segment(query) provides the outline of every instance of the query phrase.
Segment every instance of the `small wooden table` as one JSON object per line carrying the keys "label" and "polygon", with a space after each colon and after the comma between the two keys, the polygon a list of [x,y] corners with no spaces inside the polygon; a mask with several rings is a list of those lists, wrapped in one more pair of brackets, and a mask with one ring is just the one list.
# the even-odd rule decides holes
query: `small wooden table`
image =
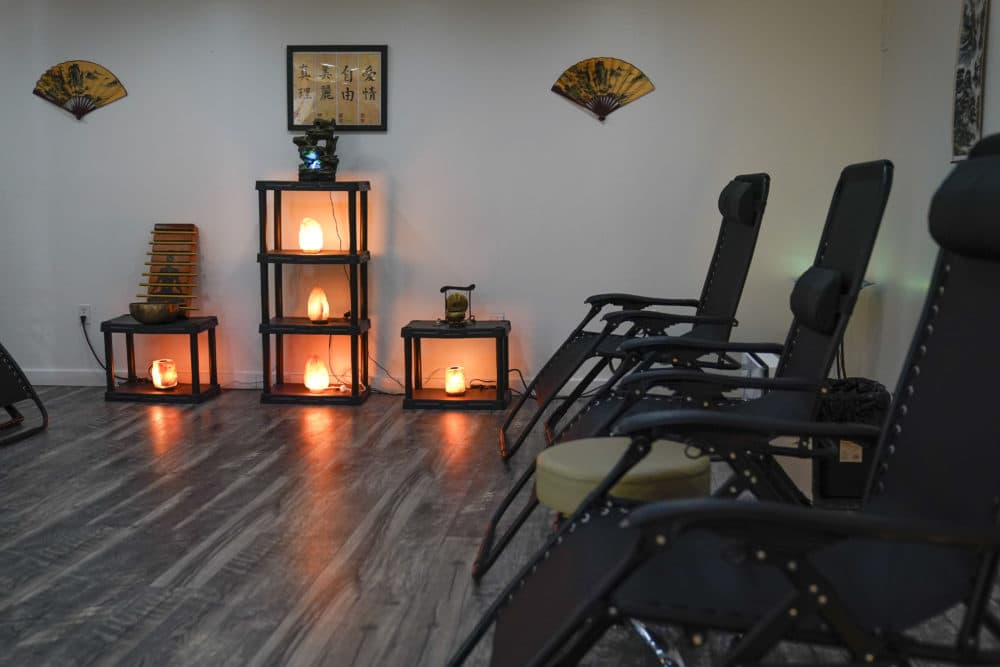
{"label": "small wooden table", "polygon": [[[439,408],[463,410],[501,410],[506,408],[510,399],[508,383],[509,361],[508,340],[511,324],[506,320],[493,320],[469,322],[462,326],[453,326],[433,320],[425,321],[412,321],[400,330],[404,341],[405,373],[405,395],[403,403],[403,409]],[[421,342],[424,338],[445,339],[495,338],[496,358],[496,390],[472,390],[461,396],[449,396],[440,388],[423,388],[422,383]]]}
{"label": "small wooden table", "polygon": [[[106,366],[106,401],[125,401],[159,403],[199,403],[216,396],[221,392],[217,376],[215,328],[219,322],[215,316],[183,318],[170,323],[152,325],[140,323],[127,314],[101,323],[101,330],[104,335]],[[140,381],[136,373],[134,342],[134,334],[175,334],[188,335],[190,339],[190,349],[192,380],[191,384],[180,384],[172,390],[155,389],[150,382]],[[125,333],[128,378],[126,382],[116,387],[115,382],[112,337],[114,333]],[[199,375],[200,369],[198,343],[198,333],[207,331],[209,359],[209,383],[206,389],[202,387]]]}

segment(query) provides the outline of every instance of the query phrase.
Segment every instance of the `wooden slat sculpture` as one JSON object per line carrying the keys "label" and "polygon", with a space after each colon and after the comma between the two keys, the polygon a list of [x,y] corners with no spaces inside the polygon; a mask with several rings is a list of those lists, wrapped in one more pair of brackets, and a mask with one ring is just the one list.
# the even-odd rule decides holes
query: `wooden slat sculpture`
{"label": "wooden slat sculpture", "polygon": [[148,259],[145,264],[149,269],[143,273],[144,279],[139,285],[146,288],[146,293],[137,295],[151,303],[178,303],[181,316],[198,309],[195,292],[197,287],[198,265],[198,227],[193,224],[156,224],[152,232],[153,238],[149,243],[151,247],[147,253]]}

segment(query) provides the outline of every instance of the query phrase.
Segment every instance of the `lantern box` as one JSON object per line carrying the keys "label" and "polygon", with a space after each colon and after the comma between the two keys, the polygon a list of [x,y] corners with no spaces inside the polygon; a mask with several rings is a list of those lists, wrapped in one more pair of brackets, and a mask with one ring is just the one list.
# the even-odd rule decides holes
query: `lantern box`
{"label": "lantern box", "polygon": [[[404,409],[438,408],[464,410],[501,410],[506,408],[510,399],[508,384],[509,359],[508,340],[511,324],[505,320],[485,321],[466,321],[465,326],[456,327],[442,321],[412,321],[402,328],[401,334],[404,340],[405,384]],[[446,369],[444,388],[423,387],[421,340],[426,339],[459,340],[459,339],[490,338],[495,340],[496,364],[496,389],[484,389],[466,390],[467,382],[462,368],[456,365]]]}
{"label": "lantern box", "polygon": [[[101,322],[101,327],[104,337],[106,363],[106,387],[105,400],[159,403],[199,403],[218,395],[221,391],[217,376],[215,331],[218,321],[215,316],[187,318],[163,324],[142,324],[127,314],[117,318]],[[134,336],[144,334],[172,334],[188,336],[190,342],[192,379],[191,383],[178,383],[172,388],[156,388],[152,381],[144,381],[139,378],[136,371]],[[127,380],[116,386],[112,334],[125,334],[126,346]],[[154,364],[164,386],[176,383],[176,363],[170,370],[170,360],[158,359],[150,364],[149,373],[154,376]],[[208,341],[209,381],[207,385],[201,382],[200,376],[201,362],[198,346],[198,335],[203,332],[207,334]]]}

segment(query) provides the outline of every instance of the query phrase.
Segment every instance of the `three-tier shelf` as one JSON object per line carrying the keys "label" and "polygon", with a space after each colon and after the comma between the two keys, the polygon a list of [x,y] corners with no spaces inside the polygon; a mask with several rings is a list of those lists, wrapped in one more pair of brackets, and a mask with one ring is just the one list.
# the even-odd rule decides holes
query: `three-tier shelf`
{"label": "three-tier shelf", "polygon": [[[259,254],[261,298],[261,321],[263,384],[262,403],[334,404],[359,404],[365,401],[370,393],[368,370],[368,335],[370,327],[368,312],[368,265],[370,258],[367,236],[369,181],[347,181],[330,183],[290,181],[257,181],[259,212]],[[344,192],[348,199],[349,247],[346,251],[326,250],[316,253],[287,249],[282,242],[282,192]],[[314,324],[306,317],[285,316],[283,297],[283,273],[285,265],[347,265],[349,275],[350,311],[345,318],[330,318],[327,324]],[[351,384],[349,392],[343,392],[335,386],[320,392],[310,390],[300,383],[285,382],[284,348],[286,335],[293,338],[300,335],[333,335],[350,337],[351,371]],[[269,248],[267,234],[269,209],[274,242]],[[272,338],[274,345],[274,382],[271,381],[272,355]],[[273,285],[273,316],[270,294]],[[268,193],[272,193],[270,209],[268,205]]]}

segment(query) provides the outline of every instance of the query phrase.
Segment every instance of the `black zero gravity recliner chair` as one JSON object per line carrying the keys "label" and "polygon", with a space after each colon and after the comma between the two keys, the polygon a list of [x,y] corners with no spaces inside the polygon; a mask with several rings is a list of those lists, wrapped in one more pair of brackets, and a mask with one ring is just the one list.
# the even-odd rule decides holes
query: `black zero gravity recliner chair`
{"label": "black zero gravity recliner chair", "polygon": [[[0,422],[0,446],[12,444],[44,430],[48,424],[48,415],[38,395],[20,368],[4,347],[0,344],[0,406],[9,418]],[[36,407],[41,419],[41,424],[25,425],[24,417],[18,406],[25,401],[32,401]]]}
{"label": "black zero gravity recliner chair", "polygon": [[[639,336],[665,333],[670,327],[680,324],[693,325],[688,335],[716,340],[728,340],[755,247],[768,195],[770,178],[766,173],[738,175],[720,192],[718,206],[723,217],[700,299],[659,298],[617,293],[594,295],[586,299],[589,309],[586,315],[556,352],[542,368],[507,413],[500,428],[499,445],[501,457],[506,460],[517,451],[548,407],[575,373],[589,361],[596,361],[563,404],[571,405],[612,361],[621,357],[617,350],[622,341]],[[539,408],[515,435],[515,419],[533,393]],[[647,310],[653,307],[694,308],[694,315]],[[736,362],[724,357],[707,366],[715,368],[733,368]],[[604,325],[598,332],[586,328],[603,312]]]}
{"label": "black zero gravity recliner chair", "polygon": [[[711,664],[724,666],[780,664],[780,642],[789,641],[836,648],[850,655],[850,665],[912,665],[915,659],[936,664],[1000,665],[1000,617],[989,605],[1000,552],[1000,421],[996,417],[994,386],[1000,376],[1000,351],[995,344],[1000,318],[1000,143],[999,134],[979,143],[966,162],[958,164],[932,199],[929,218],[931,235],[941,246],[923,310],[884,427],[735,416],[697,409],[642,414],[623,420],[615,430],[630,437],[633,459],[656,437],[670,436],[703,447],[736,431],[756,433],[761,444],[778,435],[855,438],[871,431],[880,433],[875,463],[860,513],[834,512],[773,503],[710,499],[653,503],[631,510],[605,493],[628,466],[628,455],[577,512],[516,577],[449,664],[459,665],[490,625],[496,622],[491,666],[575,665],[612,625],[635,619],[680,628],[695,646],[705,646],[707,632],[733,633],[733,642]],[[935,625],[947,638],[913,630],[949,611],[949,622]],[[986,635],[992,636],[993,649],[984,647]]]}
{"label": "black zero gravity recliner chair", "polygon": [[[625,416],[648,411],[697,405],[740,413],[796,419],[812,419],[823,384],[831,367],[859,293],[891,187],[893,168],[890,162],[883,160],[850,165],[842,169],[831,202],[812,267],[797,280],[791,295],[793,318],[784,345],[699,339],[692,336],[667,337],[651,336],[624,341],[620,347],[627,357],[611,379],[565,426],[556,441],[585,439],[581,442],[565,442],[564,448],[606,446],[586,439],[608,435],[615,422]],[[807,502],[772,454],[809,458],[832,455],[832,451],[801,448],[774,448],[773,453],[751,455],[736,447],[725,458],[735,472],[721,492],[735,497],[747,490],[761,498],[799,503]],[[539,502],[534,488],[506,531],[496,538],[497,527],[511,505],[535,474],[537,463],[533,462],[515,483],[490,518],[473,567],[473,578],[479,578],[488,570]],[[722,375],[684,367],[700,355],[781,352],[776,378],[751,378]],[[760,398],[744,402],[727,398],[725,391],[735,388],[756,388],[767,392]],[[675,391],[667,394],[652,391],[662,386]],[[659,364],[673,368],[645,370]]]}
{"label": "black zero gravity recliner chair", "polygon": [[[556,431],[551,441],[559,442],[608,434],[615,421],[626,415],[678,405],[679,401],[698,404],[725,402],[719,388],[755,387],[767,391],[763,396],[736,408],[808,419],[815,407],[818,390],[833,364],[860,290],[891,188],[893,169],[891,162],[883,160],[845,166],[836,185],[813,265],[797,279],[789,300],[794,317],[783,344],[703,341],[658,337],[623,342],[621,351],[642,359],[633,363],[629,373],[618,373]],[[766,352],[781,354],[773,381],[744,378],[728,380],[716,374],[697,375],[668,369],[634,378],[636,371],[644,371],[682,355],[715,353]],[[677,386],[683,382],[684,392],[666,396],[650,392],[656,385]]]}

